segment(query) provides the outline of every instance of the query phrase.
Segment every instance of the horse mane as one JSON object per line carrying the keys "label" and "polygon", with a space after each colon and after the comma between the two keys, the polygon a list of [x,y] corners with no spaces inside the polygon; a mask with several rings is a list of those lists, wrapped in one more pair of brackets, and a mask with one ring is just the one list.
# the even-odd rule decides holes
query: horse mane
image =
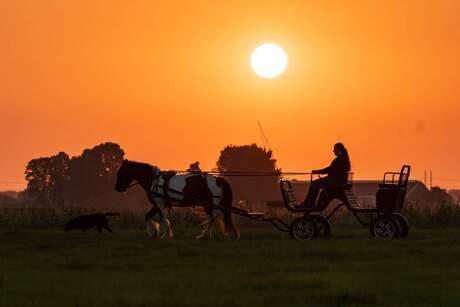
{"label": "horse mane", "polygon": [[147,163],[140,162],[128,160],[126,160],[127,163],[135,166],[144,167],[158,168],[159,169],[158,167]]}

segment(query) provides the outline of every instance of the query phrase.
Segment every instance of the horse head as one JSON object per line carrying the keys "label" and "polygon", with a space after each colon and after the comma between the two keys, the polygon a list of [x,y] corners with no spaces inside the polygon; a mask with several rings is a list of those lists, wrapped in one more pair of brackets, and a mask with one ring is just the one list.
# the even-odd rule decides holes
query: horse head
{"label": "horse head", "polygon": [[121,166],[120,167],[117,174],[117,178],[116,182],[115,189],[118,192],[125,192],[128,188],[133,180],[135,179],[134,177],[134,173],[133,166],[131,162],[125,159],[124,159]]}
{"label": "horse head", "polygon": [[136,180],[144,189],[148,190],[151,186],[154,179],[156,177],[160,174],[160,169],[157,167],[146,163],[134,162],[136,161],[123,160],[122,164],[119,169],[117,175],[117,179],[115,189],[118,192],[125,192],[129,188],[135,184],[131,183]]}

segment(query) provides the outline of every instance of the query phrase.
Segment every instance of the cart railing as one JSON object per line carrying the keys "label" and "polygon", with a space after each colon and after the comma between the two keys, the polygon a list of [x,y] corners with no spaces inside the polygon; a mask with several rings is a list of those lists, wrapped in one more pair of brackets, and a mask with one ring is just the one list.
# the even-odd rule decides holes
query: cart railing
{"label": "cart railing", "polygon": [[386,172],[384,173],[383,182],[380,187],[389,187],[393,186],[402,187],[406,187],[408,182],[409,177],[411,168],[409,165],[403,165],[403,166],[400,172]]}

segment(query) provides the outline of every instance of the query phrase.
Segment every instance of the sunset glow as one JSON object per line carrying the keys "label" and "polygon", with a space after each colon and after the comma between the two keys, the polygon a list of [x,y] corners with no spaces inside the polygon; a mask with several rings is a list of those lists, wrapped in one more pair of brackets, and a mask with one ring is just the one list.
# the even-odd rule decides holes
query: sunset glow
{"label": "sunset glow", "polygon": [[267,44],[262,45],[258,47],[252,52],[251,57],[251,66],[255,73],[260,76],[264,78],[273,78],[277,77],[283,73],[286,69],[288,61],[287,56],[284,50],[279,46],[275,44]]}
{"label": "sunset glow", "polygon": [[[261,120],[280,168],[291,171],[304,171],[327,165],[332,157],[332,145],[341,140],[349,149],[355,179],[379,178],[384,170],[397,169],[404,163],[413,165],[412,178],[423,180],[424,171],[433,171],[434,183],[447,187],[460,187],[458,127],[460,90],[460,43],[460,1],[330,1],[264,1],[230,2],[203,1],[198,5],[192,1],[97,1],[0,1],[0,65],[3,76],[0,80],[0,127],[2,142],[0,153],[0,190],[25,188],[24,167],[30,159],[63,151],[75,156],[85,149],[109,140],[120,144],[130,159],[149,162],[165,168],[184,169],[193,161],[200,161],[203,169],[213,169],[222,149],[229,144],[261,143],[257,122]],[[249,61],[253,50],[266,42],[276,43],[286,51],[289,62],[286,72],[273,80],[262,79],[252,71]]]}

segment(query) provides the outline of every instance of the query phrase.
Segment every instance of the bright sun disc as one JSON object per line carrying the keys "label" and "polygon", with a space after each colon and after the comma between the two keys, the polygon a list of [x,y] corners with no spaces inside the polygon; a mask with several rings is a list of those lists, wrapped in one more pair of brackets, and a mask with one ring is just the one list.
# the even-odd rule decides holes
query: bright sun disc
{"label": "bright sun disc", "polygon": [[266,78],[274,78],[282,74],[285,70],[287,66],[287,56],[284,50],[279,46],[275,44],[270,43],[266,43],[259,46],[252,52],[250,62],[251,62],[251,66],[254,72],[261,77]]}

